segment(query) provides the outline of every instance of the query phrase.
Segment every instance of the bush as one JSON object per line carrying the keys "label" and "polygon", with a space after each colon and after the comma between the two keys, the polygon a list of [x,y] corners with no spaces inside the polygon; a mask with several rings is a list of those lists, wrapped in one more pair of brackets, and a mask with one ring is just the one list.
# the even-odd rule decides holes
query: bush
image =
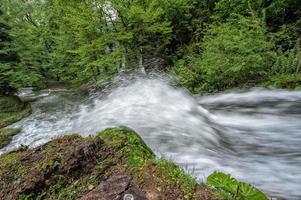
{"label": "bush", "polygon": [[[241,17],[238,19],[231,19],[224,23],[210,26],[204,39],[202,46],[202,54],[194,59],[185,67],[198,75],[193,76],[198,79],[190,82],[197,83],[193,86],[196,92],[203,91],[214,92],[224,90],[229,88],[245,86],[252,86],[260,82],[267,74],[271,70],[276,58],[276,53],[272,50],[274,46],[273,42],[269,40],[266,35],[266,28],[263,22],[257,18]],[[183,73],[178,73],[181,78]]]}
{"label": "bush", "polygon": [[301,70],[301,57],[300,40],[297,40],[293,48],[290,49],[285,52],[282,52],[280,49],[278,55],[276,62],[273,67],[272,75],[275,74],[290,74],[299,73]]}
{"label": "bush", "polygon": [[296,90],[300,90],[301,88],[301,73],[297,73],[299,74],[290,74],[276,75],[271,77],[267,80],[262,83],[261,85],[265,87],[272,86],[272,87],[290,89]]}

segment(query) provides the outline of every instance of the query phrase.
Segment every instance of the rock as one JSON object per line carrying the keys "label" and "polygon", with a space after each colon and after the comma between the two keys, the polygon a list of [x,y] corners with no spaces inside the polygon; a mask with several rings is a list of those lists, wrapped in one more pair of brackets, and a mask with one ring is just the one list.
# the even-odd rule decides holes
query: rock
{"label": "rock", "polygon": [[[116,129],[108,129],[93,137],[82,138],[78,135],[71,135],[58,138],[48,143],[34,149],[28,148],[22,148],[12,152],[4,154],[0,156],[0,199],[6,200],[25,199],[74,200],[72,199],[85,200],[168,200],[175,199],[216,200],[209,187],[197,189],[199,184],[182,170],[175,165],[165,160],[158,160],[153,153],[136,133],[128,129],[118,128]],[[206,198],[203,198],[206,191]]]}
{"label": "rock", "polygon": [[[101,145],[104,142],[98,138],[97,139],[90,141],[82,143],[77,144],[72,151],[67,151],[63,158],[62,159],[61,163],[62,163],[59,167],[59,173],[62,174],[68,174],[76,172],[82,173],[83,171],[91,169],[99,158],[97,153],[100,149]],[[104,156],[104,154],[101,155]]]}
{"label": "rock", "polygon": [[109,178],[109,179],[100,184],[97,188],[90,192],[86,195],[79,200],[147,200],[146,196],[133,181],[132,178],[126,175],[122,174],[118,174]]}
{"label": "rock", "polygon": [[0,129],[0,149],[4,147],[10,143],[14,135],[18,134],[20,131],[20,129],[12,128],[2,128],[4,129]]}
{"label": "rock", "polygon": [[17,112],[21,111],[24,107],[24,102],[21,101],[19,97],[15,96],[0,96],[0,112]]}
{"label": "rock", "polygon": [[32,111],[31,108],[30,104],[22,102],[19,97],[13,96],[0,96],[0,129],[5,127],[18,121],[30,115]]}

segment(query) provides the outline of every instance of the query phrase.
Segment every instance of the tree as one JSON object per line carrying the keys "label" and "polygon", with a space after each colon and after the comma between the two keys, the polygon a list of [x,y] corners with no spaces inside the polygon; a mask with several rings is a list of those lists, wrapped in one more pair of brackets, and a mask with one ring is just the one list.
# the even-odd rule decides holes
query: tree
{"label": "tree", "polygon": [[12,36],[8,33],[10,29],[10,27],[5,22],[5,18],[4,14],[1,9],[0,12],[0,95],[2,95],[15,92],[15,91],[18,86],[18,81],[16,81],[16,73],[17,69],[12,65],[18,61],[18,57],[16,53],[13,49],[11,44],[13,39],[12,40]]}
{"label": "tree", "polygon": [[169,21],[164,17],[165,11],[161,6],[160,1],[156,0],[152,0],[136,1],[132,0],[128,1],[122,1],[115,0],[111,1],[112,9],[116,11],[115,19],[114,22],[118,25],[121,35],[128,33],[130,37],[125,40],[120,41],[124,48],[126,53],[125,57],[127,57],[129,61],[134,60],[139,61],[133,63],[140,63],[140,68],[144,68],[144,60],[152,58],[164,59],[166,55],[166,49],[170,42],[172,34],[172,28]]}
{"label": "tree", "polygon": [[276,54],[272,51],[274,44],[270,41],[269,41],[265,34],[267,30],[264,24],[261,20],[251,17],[246,17],[238,16],[238,20],[230,20],[224,23],[220,24],[211,25],[204,39],[204,42],[202,46],[202,54],[195,58],[190,65],[190,70],[197,74],[198,80],[193,81],[199,83],[193,87],[199,90],[203,90],[213,92],[235,87],[256,85],[258,83],[269,73],[275,61]]}
{"label": "tree", "polygon": [[0,69],[1,83],[1,94],[11,94],[17,91],[19,88],[29,86],[39,86],[42,84],[43,68],[45,65],[45,61],[47,56],[42,39],[40,30],[41,30],[39,23],[32,17],[36,14],[33,7],[39,4],[32,4],[27,2],[21,3],[18,1],[8,1],[4,0],[1,6],[2,13],[1,14],[1,65]]}

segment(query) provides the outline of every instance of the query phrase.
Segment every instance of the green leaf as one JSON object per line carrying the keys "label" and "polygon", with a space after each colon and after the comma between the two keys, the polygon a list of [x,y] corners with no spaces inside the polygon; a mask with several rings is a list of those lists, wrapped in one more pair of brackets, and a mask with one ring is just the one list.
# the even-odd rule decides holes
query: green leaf
{"label": "green leaf", "polygon": [[264,194],[264,193],[259,190],[251,185],[243,182],[241,182],[232,177],[231,175],[220,172],[214,172],[214,173],[209,176],[208,175],[207,182],[208,184],[215,188],[218,193],[224,197],[229,200],[234,198],[244,200],[268,200],[268,199]]}

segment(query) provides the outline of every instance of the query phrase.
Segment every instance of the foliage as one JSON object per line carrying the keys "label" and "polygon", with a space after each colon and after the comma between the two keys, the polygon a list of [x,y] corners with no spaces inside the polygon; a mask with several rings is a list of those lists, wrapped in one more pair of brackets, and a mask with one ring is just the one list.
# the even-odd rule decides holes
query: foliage
{"label": "foliage", "polygon": [[14,66],[15,62],[18,58],[15,51],[14,50],[12,44],[12,37],[9,33],[9,31],[11,27],[6,23],[5,22],[5,17],[3,12],[2,11],[3,8],[1,8],[0,13],[0,48],[1,46],[0,53],[0,95],[1,95],[14,92],[19,85],[21,81],[19,77],[19,75],[23,74],[21,70],[18,67]]}
{"label": "foliage", "polygon": [[8,1],[4,0],[0,8],[0,35],[1,39],[0,62],[0,95],[7,94],[12,94],[22,87],[29,86],[34,86],[38,87],[43,85],[42,77],[43,65],[43,60],[45,60],[45,50],[44,50],[40,35],[40,30],[38,27],[37,22],[32,21],[31,16],[36,14],[32,9],[29,4],[22,5],[17,1]]}
{"label": "foliage", "polygon": [[172,68],[175,73],[179,75],[179,80],[182,85],[194,92],[212,92],[234,87],[241,87],[259,84],[268,77],[281,74],[294,74],[299,70],[299,54],[301,30],[300,8],[301,0],[210,0],[206,1],[192,0],[144,0],[140,1],[132,0],[123,1],[117,0],[95,0],[75,1],[54,0],[48,1],[39,0],[33,1],[3,0],[0,9],[0,95],[13,94],[21,87],[32,86],[39,88],[45,87],[48,82],[57,81],[74,86],[85,84],[100,85],[110,80],[119,73],[130,70],[139,70],[146,72],[156,69],[168,71]]}
{"label": "foliage", "polygon": [[290,49],[283,53],[280,51],[278,54],[278,56],[276,62],[273,67],[273,73],[280,74],[290,74],[299,73],[301,69],[301,49],[300,40],[298,39],[295,45],[292,49]]}
{"label": "foliage", "polygon": [[[239,20],[229,20],[225,23],[212,25],[207,32],[202,47],[203,51],[201,55],[192,59],[191,63],[186,66],[182,65],[184,72],[191,71],[194,75],[190,83],[194,84],[197,83],[197,85],[191,85],[188,87],[193,87],[212,92],[240,86],[243,84],[246,86],[250,85],[254,85],[260,81],[269,71],[272,67],[276,54],[272,51],[273,43],[268,40],[265,34],[267,30],[259,19],[240,16]],[[188,76],[180,74],[184,78]],[[193,80],[193,78],[197,78],[197,80]]]}
{"label": "foliage", "polygon": [[198,73],[197,69],[195,68],[194,64],[198,58],[199,57],[201,56],[197,55],[193,56],[193,54],[191,54],[183,58],[178,60],[173,68],[173,71],[178,75],[179,79],[179,83],[186,88],[195,93],[199,92],[202,78],[201,79],[202,74]]}
{"label": "foliage", "polygon": [[260,84],[265,87],[285,88],[290,89],[296,89],[300,90],[301,88],[301,74],[299,73],[297,74],[284,74],[271,76],[270,78],[264,81],[264,82]]}
{"label": "foliage", "polygon": [[232,199],[243,200],[266,200],[268,199],[262,192],[251,185],[246,183],[241,182],[232,177],[228,174],[225,174],[221,172],[214,172],[214,173],[207,177],[207,183],[215,188],[218,193],[227,199],[232,200]]}
{"label": "foliage", "polygon": [[266,21],[267,24],[276,28],[288,22],[289,21],[293,21],[298,19],[298,14],[301,4],[299,0],[217,0],[215,8],[215,13],[213,19],[220,21],[225,21],[229,18],[233,18],[233,14],[240,14],[244,16],[249,16],[258,17]]}
{"label": "foliage", "polygon": [[[173,69],[179,76],[179,80],[181,84],[189,89],[193,92],[214,92],[236,87],[247,87],[256,85],[265,82],[267,84],[266,80],[284,73],[291,78],[296,77],[292,74],[298,73],[300,66],[300,44],[299,39],[301,35],[300,22],[300,1],[292,0],[274,0],[270,1],[258,0],[254,1],[246,0],[242,1],[238,0],[220,0],[215,2],[214,11],[211,16],[211,20],[206,31],[202,42],[199,47],[185,53],[183,57],[176,61]],[[190,46],[196,45],[196,43],[191,43]],[[298,79],[294,80],[298,84]],[[280,85],[285,87],[285,83]]]}

